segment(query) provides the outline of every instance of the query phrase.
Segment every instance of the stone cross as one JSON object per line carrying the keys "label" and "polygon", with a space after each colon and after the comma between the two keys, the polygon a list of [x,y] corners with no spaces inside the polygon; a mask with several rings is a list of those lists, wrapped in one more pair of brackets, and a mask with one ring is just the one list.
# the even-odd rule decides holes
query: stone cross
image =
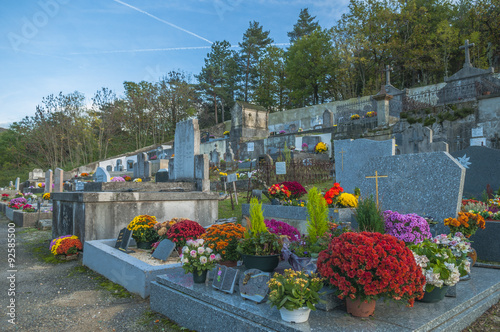
{"label": "stone cross", "polygon": [[469,40],[466,40],[464,45],[460,46],[459,49],[465,49],[465,57],[464,68],[467,67],[471,67],[470,57],[469,48],[475,46],[475,44],[473,43],[469,44]]}
{"label": "stone cross", "polygon": [[46,173],[45,176],[45,188],[44,192],[47,193],[51,193],[52,191],[53,173],[53,171],[49,169]]}
{"label": "stone cross", "polygon": [[375,176],[366,176],[365,178],[369,179],[370,178],[375,178],[375,186],[376,196],[376,200],[377,208],[379,205],[379,192],[378,187],[379,189],[378,183],[378,179],[381,178],[386,178],[389,176],[385,175],[386,176],[378,175],[378,173],[376,169],[375,172]]}
{"label": "stone cross", "polygon": [[383,70],[386,74],[386,85],[390,85],[391,84],[390,81],[390,72],[394,70],[393,69],[390,65],[386,65],[385,69]]}

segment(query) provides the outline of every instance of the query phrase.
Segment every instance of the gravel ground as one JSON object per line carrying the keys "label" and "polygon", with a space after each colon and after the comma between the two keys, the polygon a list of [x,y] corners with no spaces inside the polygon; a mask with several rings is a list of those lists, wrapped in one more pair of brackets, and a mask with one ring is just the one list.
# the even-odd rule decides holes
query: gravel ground
{"label": "gravel ground", "polygon": [[[3,214],[0,218],[0,249],[3,257],[0,262],[0,285],[1,289],[0,304],[2,315],[0,330],[5,331],[168,331],[180,331],[179,327],[161,315],[150,311],[149,301],[130,294],[124,289],[81,265],[81,260],[62,262],[47,262],[43,259],[54,261],[48,249],[51,237],[50,231],[40,231],[32,229],[16,228],[15,266],[10,269],[6,257],[8,253],[8,220]],[[7,278],[15,273],[15,325],[11,324],[7,315],[11,297],[8,293],[10,283]],[[13,273],[8,270],[18,270]]]}
{"label": "gravel ground", "polygon": [[[52,232],[32,229],[15,228],[15,266],[10,269],[6,257],[8,253],[8,219],[0,212],[0,250],[3,257],[0,261],[0,285],[1,289],[0,304],[2,315],[0,326],[1,331],[103,331],[176,331],[185,330],[163,316],[150,311],[149,301],[130,294],[124,289],[81,265],[81,260],[71,261],[61,263],[54,260],[48,249]],[[500,331],[500,304],[496,304],[464,331]],[[15,275],[15,325],[9,323],[9,302],[12,297],[8,294],[10,285],[8,278],[11,274],[8,270],[16,270]]]}

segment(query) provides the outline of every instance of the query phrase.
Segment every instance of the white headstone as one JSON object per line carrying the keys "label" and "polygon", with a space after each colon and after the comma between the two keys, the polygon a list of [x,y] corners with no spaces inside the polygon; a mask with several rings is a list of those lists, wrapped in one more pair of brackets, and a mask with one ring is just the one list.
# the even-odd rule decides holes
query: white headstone
{"label": "white headstone", "polygon": [[276,167],[276,173],[277,175],[281,175],[286,174],[286,162],[277,162],[275,163]]}
{"label": "white headstone", "polygon": [[483,127],[479,127],[477,128],[472,128],[472,137],[483,137]]}
{"label": "white headstone", "polygon": [[97,182],[109,182],[110,180],[110,175],[108,171],[104,168],[99,166],[94,174],[95,180]]}
{"label": "white headstone", "polygon": [[174,152],[175,156],[174,161],[174,171],[173,178],[178,181],[181,180],[191,180],[195,178],[195,155],[198,155],[200,151],[200,135],[197,118],[177,123],[176,127],[174,143]]}
{"label": "white headstone", "polygon": [[15,190],[19,190],[20,188],[20,179],[21,178],[17,177],[15,183]]}
{"label": "white headstone", "polygon": [[247,152],[253,152],[254,150],[254,142],[248,142],[247,145]]}

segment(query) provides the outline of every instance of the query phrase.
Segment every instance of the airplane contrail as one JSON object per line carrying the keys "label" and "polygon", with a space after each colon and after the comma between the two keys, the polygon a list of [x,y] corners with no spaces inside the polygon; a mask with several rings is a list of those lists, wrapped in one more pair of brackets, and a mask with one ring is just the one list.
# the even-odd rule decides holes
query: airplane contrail
{"label": "airplane contrail", "polygon": [[114,1],[142,13],[151,17],[159,21],[189,34],[207,42],[211,44],[213,43],[209,40],[194,33],[180,27],[176,25],[159,18],[145,11],[126,3],[119,0],[112,0]]}

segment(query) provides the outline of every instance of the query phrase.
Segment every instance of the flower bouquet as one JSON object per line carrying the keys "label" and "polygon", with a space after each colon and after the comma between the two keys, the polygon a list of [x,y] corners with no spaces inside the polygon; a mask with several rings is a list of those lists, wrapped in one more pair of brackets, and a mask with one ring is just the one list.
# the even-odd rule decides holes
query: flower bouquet
{"label": "flower bouquet", "polygon": [[52,240],[49,247],[52,254],[56,256],[58,255],[69,256],[78,254],[78,251],[81,251],[83,248],[82,244],[78,237],[74,235],[64,235]]}
{"label": "flower bouquet", "polygon": [[473,251],[470,244],[462,233],[458,232],[454,234],[442,234],[432,238],[432,242],[436,243],[440,248],[449,248],[451,251],[457,262],[456,264],[458,267],[460,273],[460,277],[463,277],[470,273],[471,263],[467,258],[469,254]]}
{"label": "flower bouquet", "polygon": [[351,116],[351,120],[356,120],[360,119],[360,116],[358,114],[354,114],[352,115]]}
{"label": "flower bouquet", "polygon": [[154,228],[154,227],[157,222],[155,216],[143,215],[139,215],[132,220],[127,227],[129,230],[133,231],[132,236],[137,243],[138,247],[142,247],[142,243],[147,243],[144,249],[149,249],[152,243],[158,239],[158,235]]}
{"label": "flower bouquet", "polygon": [[448,218],[443,221],[445,225],[449,226],[451,233],[455,233],[459,232],[468,238],[473,235],[479,228],[484,229],[485,227],[485,221],[483,217],[479,214],[468,212],[464,212],[460,211],[457,218]]}
{"label": "flower bouquet", "polygon": [[80,176],[83,177],[87,177],[90,175],[88,173],[84,172],[83,173],[82,172]]}
{"label": "flower bouquet", "polygon": [[[287,311],[294,311],[302,309],[306,309],[307,314],[302,321],[307,321],[310,310],[316,310],[315,304],[321,301],[319,292],[323,286],[323,279],[314,273],[309,274],[299,271],[295,271],[291,269],[286,269],[283,274],[275,273],[268,283],[269,291],[268,303],[270,303],[272,308],[275,305],[282,315],[282,318],[287,321]],[[297,323],[297,319],[292,320]]]}
{"label": "flower bouquet", "polygon": [[125,181],[130,182],[128,181],[132,181],[132,178],[129,176],[127,175],[123,177]]}
{"label": "flower bouquet", "polygon": [[351,299],[370,302],[382,297],[398,301],[403,300],[407,301],[408,306],[412,306],[416,298],[420,298],[424,295],[423,290],[425,279],[419,266],[415,263],[415,259],[412,253],[403,242],[390,235],[370,232],[347,232],[333,239],[326,250],[320,252],[318,260],[318,270],[321,275],[326,278],[330,284],[338,288],[337,293],[340,299],[347,297]]}
{"label": "flower bouquet", "polygon": [[112,177],[111,180],[111,182],[125,182],[125,179],[123,177],[117,176],[116,177]]}
{"label": "flower bouquet", "polygon": [[209,247],[204,245],[204,239],[198,239],[196,240],[187,240],[186,245],[182,247],[182,253],[180,257],[183,268],[186,274],[191,273],[201,276],[204,271],[210,270],[214,268],[217,261],[221,259],[220,255],[213,253],[213,250]]}
{"label": "flower bouquet", "polygon": [[337,200],[336,205],[342,208],[356,208],[358,205],[358,200],[355,195],[348,193],[342,193],[338,196]]}
{"label": "flower bouquet", "polygon": [[265,218],[264,222],[269,232],[284,236],[286,236],[290,242],[301,240],[300,239],[300,233],[297,228],[294,227],[285,222],[273,219],[269,220]]}
{"label": "flower bouquet", "polygon": [[303,143],[301,147],[302,147],[302,150],[307,151],[308,149],[308,144],[307,143]]}
{"label": "flower bouquet", "polygon": [[328,150],[328,146],[327,144],[323,142],[318,142],[320,143],[317,143],[314,149],[315,152],[319,154],[322,153],[326,153]]}
{"label": "flower bouquet", "polygon": [[8,207],[15,209],[21,209],[26,203],[27,205],[27,200],[23,197],[16,197],[18,198],[11,199],[8,205]]}
{"label": "flower bouquet", "polygon": [[328,190],[325,194],[324,197],[328,205],[328,207],[334,207],[340,194],[344,189],[341,187],[339,183],[334,183],[333,187]]}
{"label": "flower bouquet", "polygon": [[9,197],[9,194],[3,193],[5,194],[2,194],[1,200],[3,201],[7,201]]}
{"label": "flower bouquet", "polygon": [[44,188],[45,187],[45,183],[38,183],[37,187],[38,186],[40,188]]}
{"label": "flower bouquet", "polygon": [[205,234],[205,229],[198,223],[191,220],[187,219],[176,223],[169,228],[166,234],[166,237],[176,244],[176,248],[181,248],[185,245],[187,240],[191,240],[199,238],[204,232]]}
{"label": "flower bouquet", "polygon": [[23,211],[24,212],[31,213],[36,211],[34,207],[33,206],[29,204],[26,204],[22,207]]}
{"label": "flower bouquet", "polygon": [[273,199],[283,200],[289,198],[291,194],[290,190],[284,185],[282,184],[275,184],[268,188],[268,195]]}
{"label": "flower bouquet", "polygon": [[425,239],[432,238],[428,222],[424,218],[419,216],[416,214],[401,214],[395,211],[386,210],[383,213],[385,224],[385,232],[396,237],[398,239],[403,241],[407,244],[416,244],[421,242]]}
{"label": "flower bouquet", "polygon": [[377,116],[377,112],[375,111],[370,111],[366,113],[366,117],[370,118],[373,117]]}
{"label": "flower bouquet", "polygon": [[51,194],[49,193],[44,193],[42,197],[44,201],[45,200],[50,200],[51,198]]}
{"label": "flower bouquet", "polygon": [[240,253],[237,250],[238,242],[244,235],[245,229],[241,224],[228,223],[223,224],[215,224],[209,227],[204,234],[200,237],[205,240],[206,245],[219,255],[223,261],[238,261],[241,257]]}
{"label": "flower bouquet", "polygon": [[307,194],[306,190],[299,182],[295,181],[287,181],[280,183],[280,185],[284,185],[290,192],[290,197],[288,198],[298,200],[305,194]]}
{"label": "flower bouquet", "polygon": [[142,182],[142,179],[140,178],[136,178],[132,181],[135,182]]}

